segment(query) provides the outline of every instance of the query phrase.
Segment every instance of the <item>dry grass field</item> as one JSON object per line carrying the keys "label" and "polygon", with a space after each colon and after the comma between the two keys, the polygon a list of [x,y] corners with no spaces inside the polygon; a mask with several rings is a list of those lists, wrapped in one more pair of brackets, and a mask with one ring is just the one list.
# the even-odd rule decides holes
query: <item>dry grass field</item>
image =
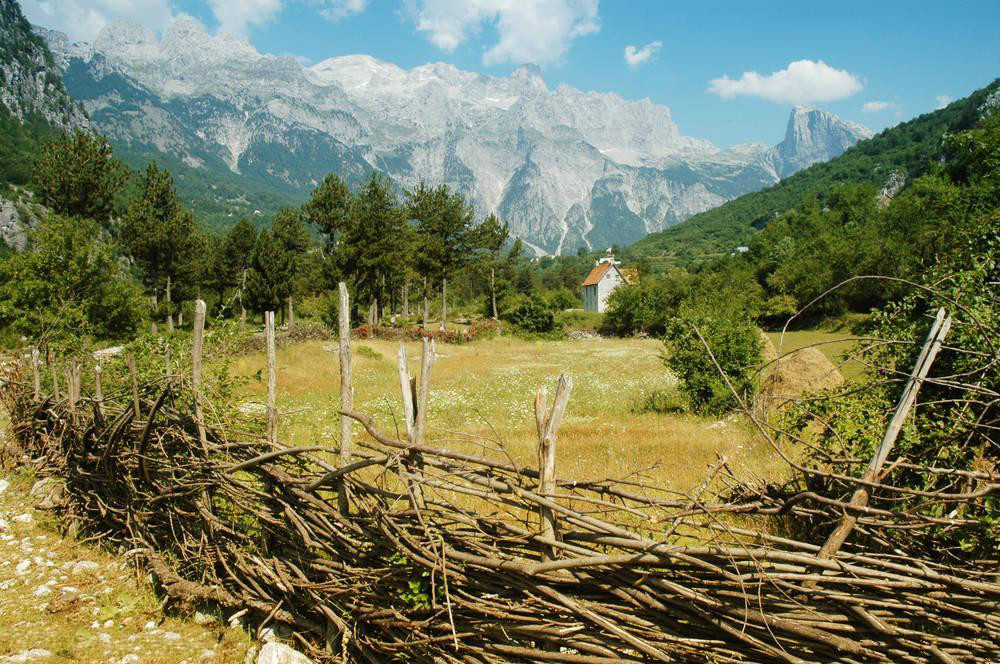
{"label": "dry grass field", "polygon": [[[503,337],[464,345],[440,345],[434,368],[428,426],[429,443],[465,449],[495,448],[484,453],[495,455],[498,441],[516,462],[537,466],[533,398],[539,386],[547,384],[551,398],[559,372],[571,373],[575,385],[559,437],[557,470],[560,478],[579,480],[628,477],[637,474],[663,487],[684,491],[696,486],[721,454],[737,469],[750,473],[772,476],[782,468],[777,456],[739,416],[716,420],[675,412],[650,412],[644,406],[653,395],[662,403],[680,402],[673,379],[659,357],[663,345],[649,339],[612,339],[537,341]],[[278,375],[279,439],[289,445],[338,444],[339,368],[335,342],[308,342],[278,349]],[[398,342],[371,340],[353,343],[355,408],[373,417],[383,431],[392,434],[401,418],[397,365]],[[232,370],[251,379],[241,393],[245,407],[263,407],[267,387],[256,376],[265,374],[263,354],[236,359]],[[418,370],[420,346],[410,342],[406,347],[412,374]]]}

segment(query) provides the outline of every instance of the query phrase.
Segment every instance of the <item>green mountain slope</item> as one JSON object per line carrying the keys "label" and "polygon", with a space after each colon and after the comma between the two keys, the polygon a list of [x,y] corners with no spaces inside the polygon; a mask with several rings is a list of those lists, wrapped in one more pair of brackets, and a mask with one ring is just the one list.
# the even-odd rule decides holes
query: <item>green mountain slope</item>
{"label": "green mountain slope", "polygon": [[808,196],[816,196],[822,203],[838,184],[849,183],[883,186],[894,172],[901,173],[909,182],[925,173],[938,158],[943,134],[969,129],[979,117],[981,108],[992,95],[997,96],[1000,83],[998,79],[986,87],[940,110],[923,115],[883,131],[871,139],[861,141],[838,157],[806,169],[765,190],[745,195],[663,231],[649,235],[626,249],[628,258],[644,257],[650,262],[684,265],[731,252],[738,246],[748,244],[755,233],[786,211],[797,207]]}

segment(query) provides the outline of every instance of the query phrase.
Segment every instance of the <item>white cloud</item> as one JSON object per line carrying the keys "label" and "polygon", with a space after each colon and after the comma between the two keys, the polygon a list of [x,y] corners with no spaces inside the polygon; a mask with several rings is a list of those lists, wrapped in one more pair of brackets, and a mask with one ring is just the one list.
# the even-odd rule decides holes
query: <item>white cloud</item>
{"label": "white cloud", "polygon": [[893,103],[884,101],[871,101],[863,104],[862,111],[866,113],[871,113],[880,112],[896,106]]}
{"label": "white cloud", "polygon": [[368,4],[368,0],[329,0],[324,7],[320,9],[320,14],[329,20],[338,21],[363,12],[366,8]]}
{"label": "white cloud", "polygon": [[662,41],[656,40],[638,49],[633,45],[628,45],[625,47],[624,56],[626,63],[633,68],[657,56],[662,46]]}
{"label": "white cloud", "polygon": [[710,81],[708,91],[727,99],[740,95],[758,96],[778,103],[799,103],[815,101],[832,101],[850,96],[860,91],[864,86],[856,76],[844,70],[838,70],[821,61],[799,60],[790,63],[786,68],[764,76],[755,71],[744,72],[739,79],[730,79],[727,75]]}
{"label": "white cloud", "polygon": [[409,0],[409,12],[418,31],[424,33],[433,44],[444,51],[452,51],[472,36],[479,35],[484,26],[494,26],[499,36],[497,43],[484,52],[482,59],[485,65],[534,63],[543,65],[559,63],[575,38],[596,32],[600,29],[598,13],[598,0]]}
{"label": "white cloud", "polygon": [[22,8],[26,16],[33,24],[67,33],[72,40],[85,41],[92,41],[104,26],[111,22],[120,21],[135,21],[155,30],[162,30],[174,17],[175,12],[169,0],[23,0]]}
{"label": "white cloud", "polygon": [[952,102],[952,97],[945,95],[937,95],[936,98],[937,106],[936,104],[936,109],[943,109]]}
{"label": "white cloud", "polygon": [[280,12],[284,5],[283,0],[207,0],[212,12],[219,24],[219,32],[239,36],[245,36],[250,26],[260,26],[266,24]]}

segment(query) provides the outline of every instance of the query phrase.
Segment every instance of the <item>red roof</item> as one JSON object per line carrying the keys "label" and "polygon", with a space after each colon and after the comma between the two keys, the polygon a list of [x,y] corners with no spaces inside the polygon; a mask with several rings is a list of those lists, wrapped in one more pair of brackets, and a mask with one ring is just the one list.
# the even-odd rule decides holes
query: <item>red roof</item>
{"label": "red roof", "polygon": [[582,285],[582,287],[592,286],[598,284],[612,266],[611,262],[604,262],[606,263],[601,263],[595,266],[586,278]]}

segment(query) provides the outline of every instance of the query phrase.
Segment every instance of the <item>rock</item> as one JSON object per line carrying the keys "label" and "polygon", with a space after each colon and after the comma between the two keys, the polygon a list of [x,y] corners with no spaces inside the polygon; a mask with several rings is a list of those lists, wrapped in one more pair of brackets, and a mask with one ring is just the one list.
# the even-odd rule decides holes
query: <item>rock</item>
{"label": "rock", "polygon": [[0,495],[2,495],[6,492],[10,485],[9,486],[9,481],[8,481],[4,479],[0,479]]}
{"label": "rock", "polygon": [[162,633],[162,638],[167,641],[177,641],[181,640],[182,636],[178,633],[174,632],[168,632],[170,631]]}
{"label": "rock", "polygon": [[129,653],[120,658],[117,662],[117,664],[137,664],[140,660],[139,656],[134,653]]}
{"label": "rock", "polygon": [[13,517],[13,521],[17,523],[28,524],[32,523],[33,519],[31,513],[26,513]]}
{"label": "rock", "polygon": [[9,530],[10,526],[8,522],[4,519],[0,517],[0,532]]}
{"label": "rock", "polygon": [[243,617],[248,613],[248,609],[244,609],[233,614],[227,621],[230,627],[238,627],[242,628],[244,626],[244,622]]}
{"label": "rock", "polygon": [[194,617],[195,624],[203,626],[213,625],[219,622],[217,617],[200,611],[196,611]]}
{"label": "rock", "polygon": [[310,659],[286,645],[276,642],[268,642],[261,648],[256,660],[256,664],[313,664]]}
{"label": "rock", "polygon": [[15,568],[15,573],[19,576],[24,575],[30,567],[32,563],[30,559],[24,559],[18,563],[18,564]]}
{"label": "rock", "polygon": [[29,495],[34,498],[39,499],[35,508],[44,509],[51,509],[56,507],[62,503],[65,495],[65,486],[63,482],[55,478],[44,478],[39,480],[33,485]]}
{"label": "rock", "polygon": [[93,357],[97,360],[105,360],[123,353],[124,347],[122,346],[113,346],[108,348],[102,349],[94,352]]}
{"label": "rock", "polygon": [[100,565],[98,563],[90,561],[78,561],[73,566],[71,570],[71,574],[76,575],[100,569]]}
{"label": "rock", "polygon": [[244,664],[256,664],[257,656],[259,649],[257,646],[252,646],[247,652],[244,660]]}
{"label": "rock", "polygon": [[21,664],[35,660],[48,658],[53,655],[50,651],[43,649],[30,649],[6,658],[6,662],[9,664]]}

